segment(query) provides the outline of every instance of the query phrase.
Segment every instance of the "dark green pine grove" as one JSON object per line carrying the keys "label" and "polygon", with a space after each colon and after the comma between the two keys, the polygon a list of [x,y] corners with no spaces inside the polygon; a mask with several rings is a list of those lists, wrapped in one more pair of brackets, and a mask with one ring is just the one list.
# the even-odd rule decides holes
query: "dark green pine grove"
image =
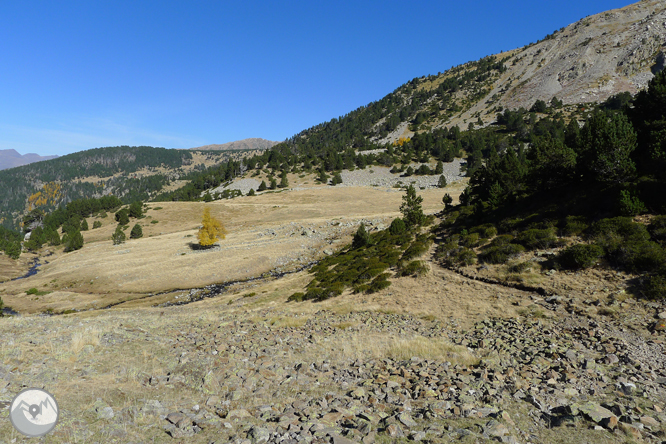
{"label": "dark green pine grove", "polygon": [[[624,94],[614,97],[597,107],[581,128],[575,121],[565,125],[563,121],[546,119],[530,124],[525,112],[504,112],[500,119],[506,130],[510,125],[515,135],[505,139],[503,149],[498,146],[480,153],[482,158],[471,174],[470,184],[461,197],[461,205],[447,208],[442,227],[448,234],[447,241],[438,247],[438,257],[451,266],[469,265],[475,262],[505,263],[522,251],[565,246],[552,266],[570,269],[580,269],[600,264],[639,274],[634,290],[635,294],[648,298],[666,298],[666,230],[666,110],[666,73],[662,72],[654,78],[647,89],[631,99]],[[632,217],[645,213],[653,215],[647,224],[633,222]],[[570,245],[566,239],[577,235],[585,243]],[[522,140],[529,140],[529,149],[517,142]],[[488,226],[497,232],[486,233]]]}

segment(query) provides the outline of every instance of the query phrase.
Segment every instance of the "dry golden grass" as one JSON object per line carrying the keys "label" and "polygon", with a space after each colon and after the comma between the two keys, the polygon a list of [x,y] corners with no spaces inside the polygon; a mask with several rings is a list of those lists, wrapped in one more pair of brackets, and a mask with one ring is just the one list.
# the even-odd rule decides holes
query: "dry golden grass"
{"label": "dry golden grass", "polygon": [[481,361],[475,356],[465,347],[452,344],[442,338],[428,338],[420,336],[415,336],[407,338],[397,338],[388,334],[369,334],[365,332],[352,332],[336,338],[325,344],[321,343],[318,348],[329,352],[331,359],[372,359],[391,358],[397,360],[408,360],[414,357],[445,361],[466,366],[475,366]]}

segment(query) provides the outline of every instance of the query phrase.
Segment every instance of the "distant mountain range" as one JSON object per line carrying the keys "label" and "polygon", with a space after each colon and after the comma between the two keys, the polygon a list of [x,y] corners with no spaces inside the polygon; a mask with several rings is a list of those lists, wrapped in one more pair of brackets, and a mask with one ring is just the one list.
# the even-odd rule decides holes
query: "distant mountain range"
{"label": "distant mountain range", "polygon": [[242,140],[220,144],[214,144],[191,148],[191,150],[214,150],[218,151],[223,150],[259,150],[268,149],[279,143],[274,141],[267,140],[260,138],[248,138]]}
{"label": "distant mountain range", "polygon": [[21,166],[36,162],[53,159],[58,157],[57,155],[49,156],[42,156],[32,153],[22,155],[14,149],[7,149],[5,150],[0,150],[0,170]]}

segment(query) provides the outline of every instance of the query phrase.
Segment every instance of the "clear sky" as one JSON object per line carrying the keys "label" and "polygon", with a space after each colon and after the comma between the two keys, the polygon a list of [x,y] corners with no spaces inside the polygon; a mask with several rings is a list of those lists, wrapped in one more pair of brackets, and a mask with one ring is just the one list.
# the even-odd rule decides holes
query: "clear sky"
{"label": "clear sky", "polygon": [[184,148],[256,137],[280,141],[314,125],[342,115],[386,95],[412,78],[444,71],[452,66],[527,44],[588,15],[628,5],[631,0],[491,1],[346,1],[140,1],[5,1],[0,3],[0,149],[15,149],[21,153],[64,154],[102,146],[139,145]]}

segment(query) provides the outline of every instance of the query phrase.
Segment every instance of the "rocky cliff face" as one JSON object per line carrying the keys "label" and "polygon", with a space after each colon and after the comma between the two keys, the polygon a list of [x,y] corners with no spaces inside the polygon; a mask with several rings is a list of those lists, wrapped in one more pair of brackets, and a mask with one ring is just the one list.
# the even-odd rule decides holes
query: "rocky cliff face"
{"label": "rocky cliff face", "polygon": [[616,93],[626,91],[634,93],[645,87],[655,72],[664,67],[664,47],[666,43],[666,1],[642,1],[621,9],[613,10],[583,19],[562,29],[540,42],[514,51],[506,63],[508,70],[495,84],[489,96],[505,91],[498,103],[510,108],[530,105],[538,99],[547,101],[556,96],[566,104],[601,101]]}

